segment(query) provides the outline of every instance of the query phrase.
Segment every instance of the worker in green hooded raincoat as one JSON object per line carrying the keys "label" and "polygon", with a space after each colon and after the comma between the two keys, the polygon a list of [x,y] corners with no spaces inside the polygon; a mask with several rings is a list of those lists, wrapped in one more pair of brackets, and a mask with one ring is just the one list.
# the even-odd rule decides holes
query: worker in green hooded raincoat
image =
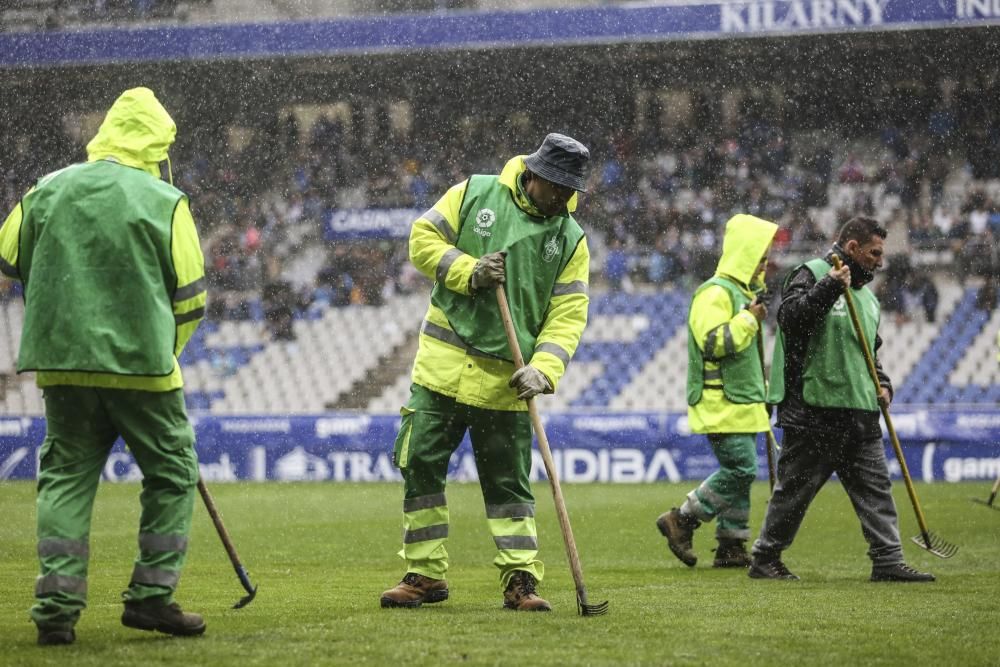
{"label": "worker in green hooded raincoat", "polygon": [[703,522],[717,519],[714,567],[748,567],[751,561],[744,545],[749,538],[750,487],[757,474],[756,435],[770,428],[765,403],[765,383],[758,342],[767,308],[755,295],[762,291],[767,255],[778,225],[743,213],[732,217],[726,225],[722,254],[715,275],[699,287],[694,294],[688,320],[688,367],[687,390],[689,427],[693,433],[705,433],[721,467],[689,494],[681,506],[661,515],[656,523],[675,556],[692,568],[697,562],[692,543],[694,530]]}
{"label": "worker in green hooded raincoat", "polygon": [[38,556],[41,564],[31,616],[37,627],[39,645],[68,644],[75,640],[74,628],[86,603],[90,524],[93,505],[101,473],[115,440],[123,438],[143,473],[137,558],[124,597],[123,625],[177,635],[201,634],[206,627],[200,615],[183,612],[173,599],[185,557],[199,471],[192,428],[186,413],[178,357],[203,317],[206,298],[203,255],[186,194],[161,179],[161,167],[177,132],[173,120],[148,88],[128,89],[116,100],[87,148],[88,160],[46,175],[25,195],[0,227],[0,271],[24,283],[25,313],[17,365],[18,372],[36,372],[37,385],[43,389],[47,427],[39,458],[37,509]]}

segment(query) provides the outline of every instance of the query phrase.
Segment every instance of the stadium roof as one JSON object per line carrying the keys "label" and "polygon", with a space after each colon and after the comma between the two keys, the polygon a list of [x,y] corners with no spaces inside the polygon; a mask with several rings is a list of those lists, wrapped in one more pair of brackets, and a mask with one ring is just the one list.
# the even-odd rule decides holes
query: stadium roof
{"label": "stadium roof", "polygon": [[112,63],[328,56],[425,50],[476,49],[704,39],[822,33],[980,26],[1000,23],[1000,8],[990,0],[745,0],[677,1],[666,4],[643,4],[522,11],[459,12],[352,17],[333,20],[224,25],[121,28],[0,34],[0,67],[36,67]]}

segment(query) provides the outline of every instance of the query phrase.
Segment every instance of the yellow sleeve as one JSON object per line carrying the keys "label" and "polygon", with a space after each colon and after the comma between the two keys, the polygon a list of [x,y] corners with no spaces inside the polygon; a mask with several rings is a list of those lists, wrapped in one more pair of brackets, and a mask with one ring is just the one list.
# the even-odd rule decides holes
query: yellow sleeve
{"label": "yellow sleeve", "polygon": [[204,316],[207,295],[204,268],[204,260],[199,239],[186,196],[180,200],[175,210],[172,225],[171,253],[177,278],[177,287],[173,296],[173,307],[176,330],[175,356],[179,356]]}
{"label": "yellow sleeve", "polygon": [[699,293],[693,301],[689,316],[689,323],[696,344],[702,351],[706,360],[715,361],[743,350],[753,344],[759,325],[755,317],[747,310],[743,310],[732,316],[732,303],[728,292],[723,288],[716,285],[711,285]]}
{"label": "yellow sleeve", "polygon": [[8,216],[0,229],[0,272],[13,279],[20,279],[18,264],[20,230],[22,221],[22,207],[19,203]]}
{"label": "yellow sleeve", "polygon": [[554,391],[576,351],[587,323],[589,299],[588,292],[590,255],[585,236],[577,246],[570,260],[557,278],[550,301],[546,318],[536,342],[535,350],[529,363],[547,376]]}
{"label": "yellow sleeve", "polygon": [[465,181],[454,186],[412,225],[409,240],[409,256],[412,263],[420,272],[451,290],[463,294],[469,294],[469,280],[477,260],[456,247],[460,223],[460,207],[469,181]]}

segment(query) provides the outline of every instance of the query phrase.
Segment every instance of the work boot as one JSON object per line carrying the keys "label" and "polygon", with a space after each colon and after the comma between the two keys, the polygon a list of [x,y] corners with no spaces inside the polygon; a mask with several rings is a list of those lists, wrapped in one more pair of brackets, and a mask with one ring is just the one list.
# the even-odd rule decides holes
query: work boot
{"label": "work boot", "polygon": [[178,636],[191,636],[200,635],[205,632],[206,624],[200,614],[183,612],[180,606],[175,602],[167,604],[163,598],[151,598],[143,600],[126,601],[121,621],[124,626],[142,630],[157,631],[167,634]]}
{"label": "work boot", "polygon": [[694,530],[701,524],[696,518],[682,514],[677,508],[673,508],[668,512],[660,515],[655,522],[660,532],[667,540],[670,550],[677,558],[690,567],[694,567],[697,562],[697,557],[693,551],[692,539]]}
{"label": "work boot", "polygon": [[719,545],[715,550],[715,558],[713,562],[713,568],[745,568],[750,566],[751,562],[751,558],[745,548],[745,541],[737,539],[719,538]]}
{"label": "work boot", "polygon": [[380,603],[382,608],[418,608],[424,603],[436,603],[446,600],[449,595],[446,581],[442,579],[432,579],[419,574],[408,572],[398,585],[382,593]]}
{"label": "work boot", "polygon": [[898,563],[891,565],[873,567],[870,580],[873,582],[932,582],[936,580],[933,574],[920,572],[904,563]]}
{"label": "work boot", "polygon": [[504,593],[504,608],[520,611],[551,611],[552,607],[548,602],[536,594],[537,581],[534,576],[527,572],[521,571],[516,571],[511,578]]}
{"label": "work boot", "polygon": [[788,569],[779,558],[765,559],[755,556],[752,561],[748,574],[749,578],[762,579],[789,580],[799,580],[799,577],[788,570]]}
{"label": "work boot", "polygon": [[75,632],[72,626],[39,626],[37,642],[39,646],[66,645],[74,643],[75,639]]}

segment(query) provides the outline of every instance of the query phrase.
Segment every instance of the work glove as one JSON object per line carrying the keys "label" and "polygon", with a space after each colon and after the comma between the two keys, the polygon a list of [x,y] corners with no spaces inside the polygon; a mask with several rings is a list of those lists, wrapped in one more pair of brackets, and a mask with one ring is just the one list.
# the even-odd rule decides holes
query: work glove
{"label": "work glove", "polygon": [[478,259],[470,277],[470,286],[472,291],[494,287],[505,282],[505,252],[501,251],[484,255]]}
{"label": "work glove", "polygon": [[552,387],[547,378],[541,371],[529,364],[519,369],[512,375],[508,384],[518,392],[518,398],[524,400],[529,399],[541,393],[549,393],[553,391]]}

